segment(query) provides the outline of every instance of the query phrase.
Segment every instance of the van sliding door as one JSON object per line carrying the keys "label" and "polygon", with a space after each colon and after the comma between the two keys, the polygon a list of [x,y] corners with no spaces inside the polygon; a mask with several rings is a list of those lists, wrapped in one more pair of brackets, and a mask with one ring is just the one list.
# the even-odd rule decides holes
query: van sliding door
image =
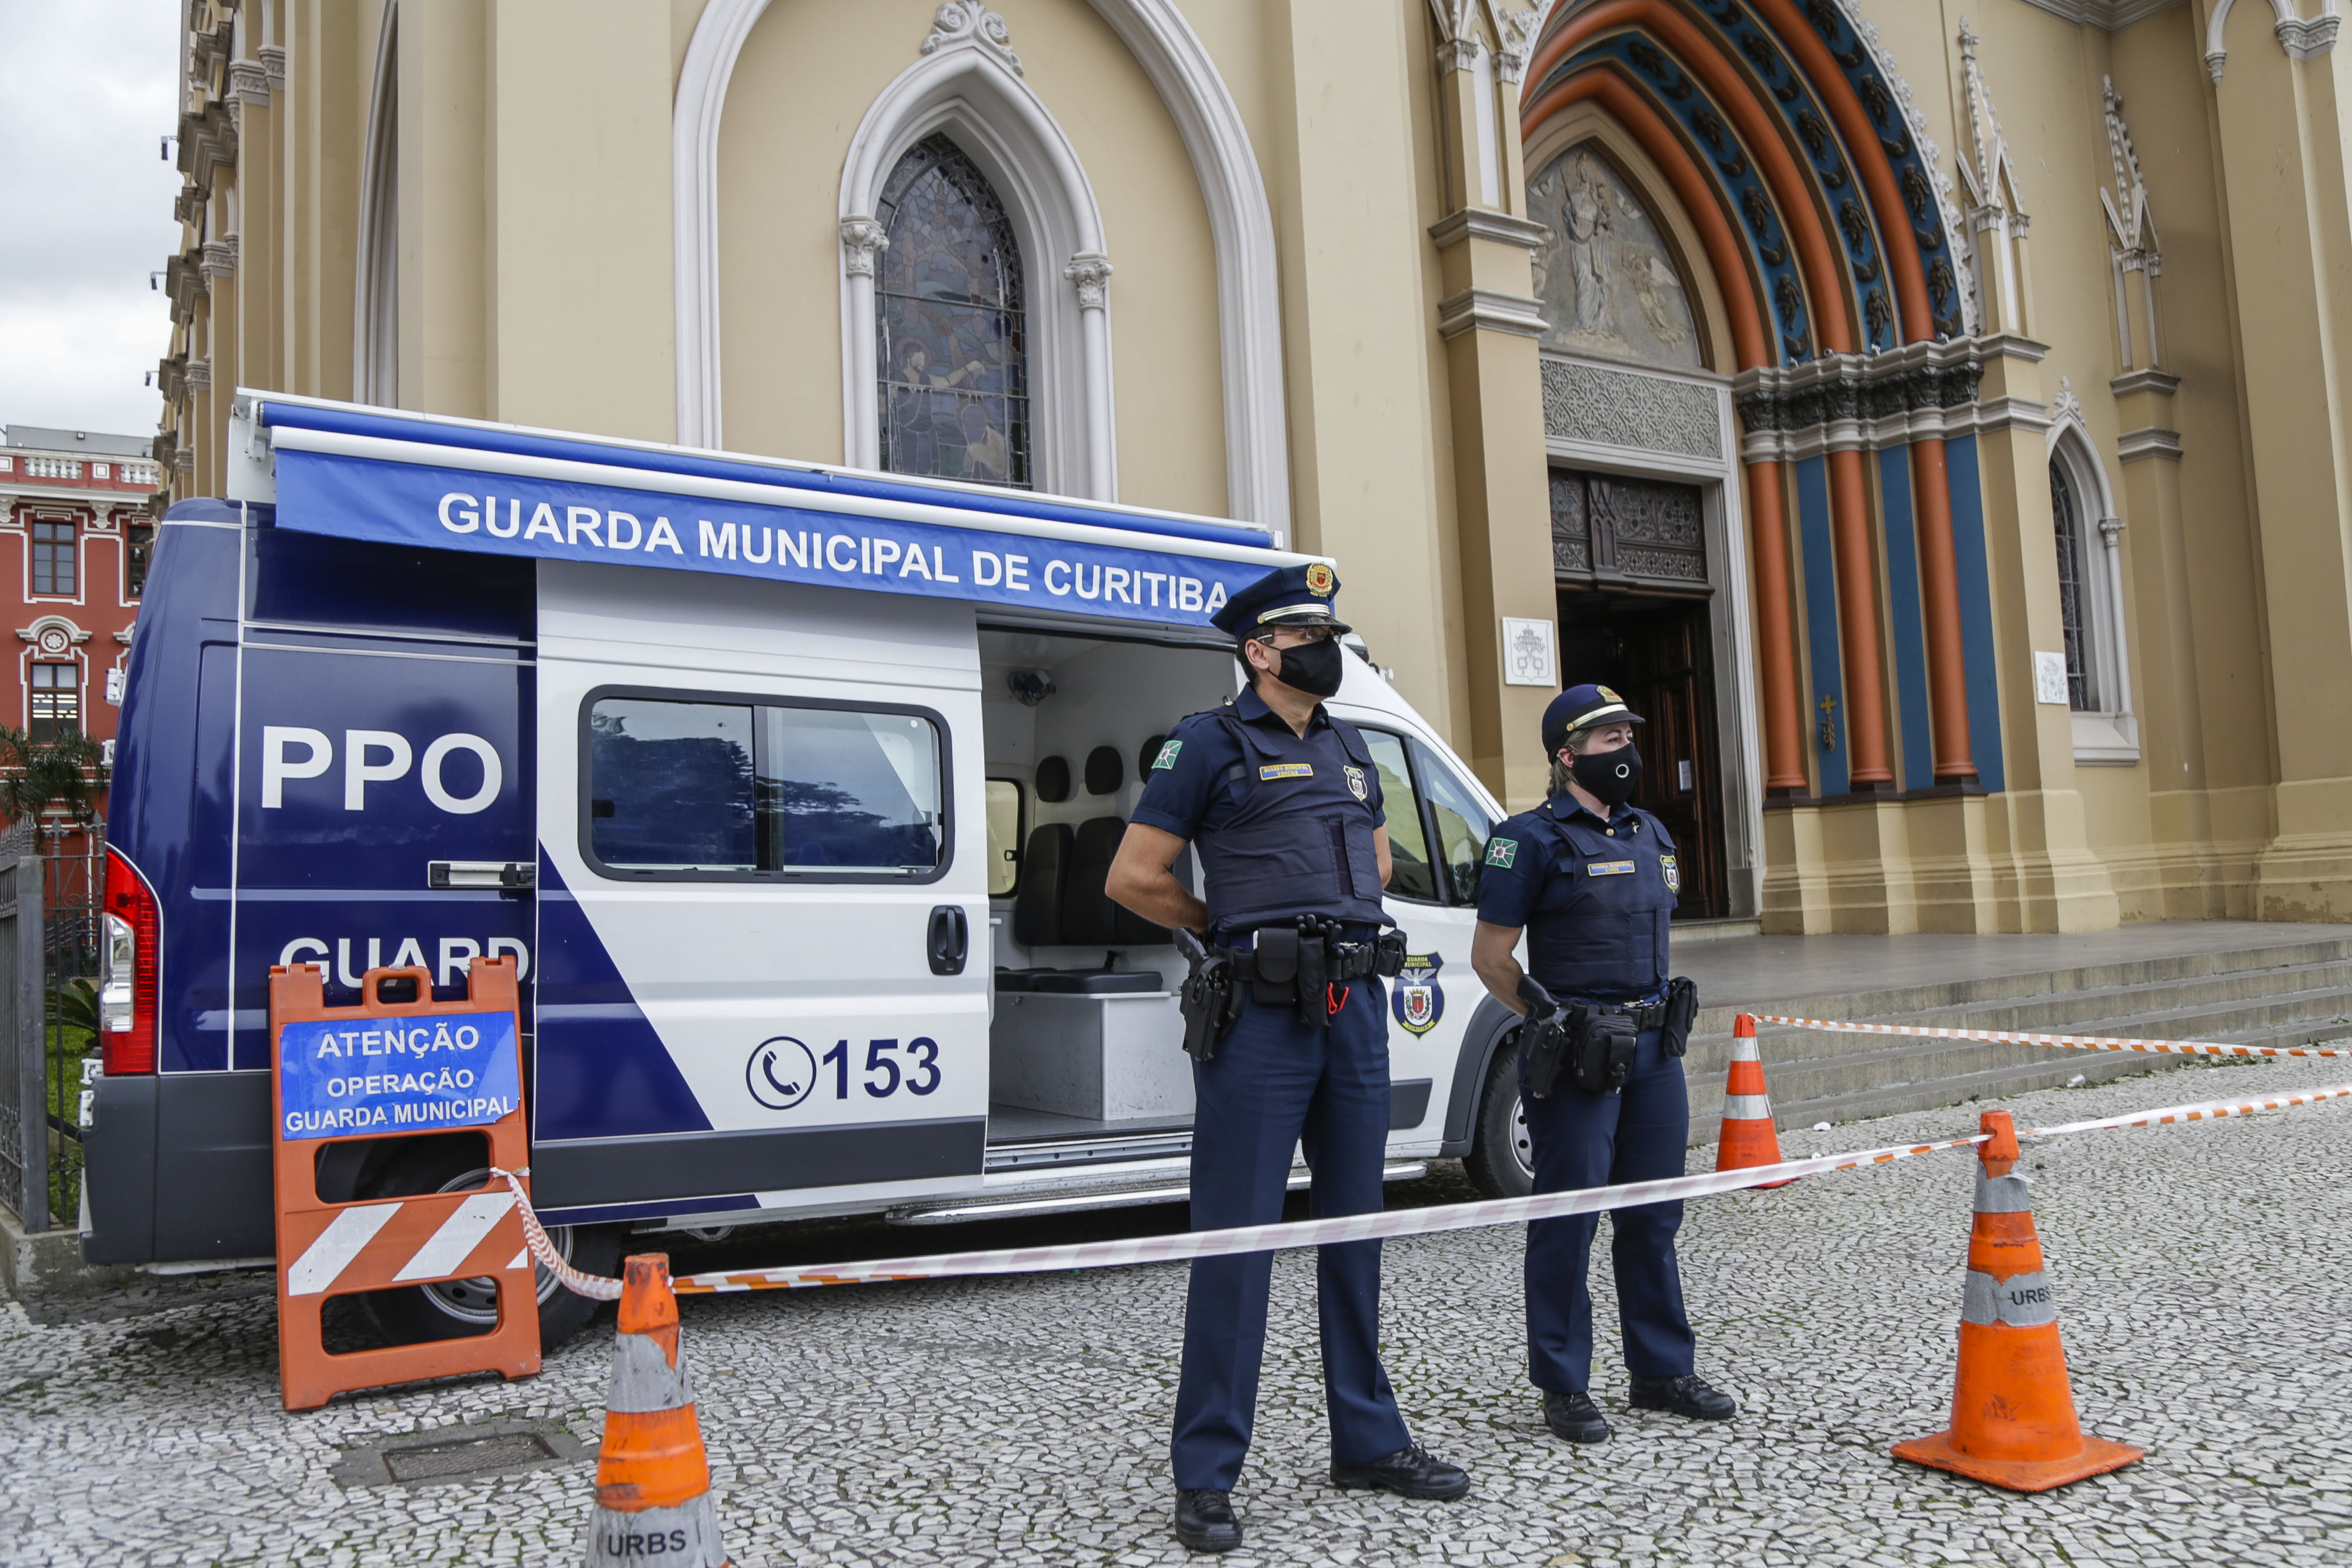
{"label": "van sliding door", "polygon": [[541,946],[533,1159],[541,1202],[553,1209],[667,1216],[892,1201],[976,1187],[982,1169],[988,1086],[985,825],[975,632],[967,605],[634,569],[541,563]]}

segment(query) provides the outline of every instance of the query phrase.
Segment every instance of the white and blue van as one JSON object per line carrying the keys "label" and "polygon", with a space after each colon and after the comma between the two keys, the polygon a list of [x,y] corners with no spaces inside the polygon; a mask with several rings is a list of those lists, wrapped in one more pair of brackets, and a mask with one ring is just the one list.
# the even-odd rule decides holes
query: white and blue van
{"label": "white and blue van", "polygon": [[[1149,763],[1176,719],[1231,699],[1238,668],[1209,616],[1235,589],[1298,557],[1252,526],[990,488],[247,393],[236,400],[230,499],[183,502],[163,518],[131,659],[110,821],[103,1060],[87,1133],[85,1254],[92,1262],[172,1263],[265,1258],[273,1249],[267,983],[272,965],[315,963],[342,1004],[373,967],[421,967],[453,998],[475,954],[512,955],[521,972],[534,1197],[577,1261],[608,1273],[626,1233],[869,1213],[920,1224],[1181,1198],[1192,1101],[1169,936],[1108,900],[1104,878]],[[1387,902],[1414,956],[1393,989],[1391,1176],[1459,1155],[1493,1191],[1528,1185],[1502,1013],[1470,974],[1474,881],[1498,805],[1358,649],[1332,706],[1362,727],[1381,768],[1397,867]],[[333,1145],[318,1173],[331,1199],[455,1189],[483,1179],[478,1134]],[[478,1332],[495,1312],[485,1281],[386,1297],[402,1338]],[[551,1334],[586,1304],[543,1292]]]}

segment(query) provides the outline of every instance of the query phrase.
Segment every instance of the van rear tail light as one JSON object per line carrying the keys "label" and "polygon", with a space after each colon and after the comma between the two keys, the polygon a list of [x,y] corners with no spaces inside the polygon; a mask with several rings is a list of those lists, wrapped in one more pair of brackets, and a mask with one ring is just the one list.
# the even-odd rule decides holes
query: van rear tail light
{"label": "van rear tail light", "polygon": [[156,1069],[160,922],[157,902],[142,878],[119,852],[109,848],[104,879],[100,1003],[101,1049],[104,1072],[110,1076],[153,1073]]}

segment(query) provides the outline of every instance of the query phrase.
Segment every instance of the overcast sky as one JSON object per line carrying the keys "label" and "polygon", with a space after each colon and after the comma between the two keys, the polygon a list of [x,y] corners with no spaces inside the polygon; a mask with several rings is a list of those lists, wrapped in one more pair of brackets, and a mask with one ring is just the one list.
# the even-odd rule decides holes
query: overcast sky
{"label": "overcast sky", "polygon": [[143,382],[169,346],[169,306],[148,280],[177,249],[180,231],[171,210],[181,182],[175,165],[159,160],[159,139],[174,130],[178,41],[176,0],[0,0],[0,422],[151,436],[157,427],[161,397]]}

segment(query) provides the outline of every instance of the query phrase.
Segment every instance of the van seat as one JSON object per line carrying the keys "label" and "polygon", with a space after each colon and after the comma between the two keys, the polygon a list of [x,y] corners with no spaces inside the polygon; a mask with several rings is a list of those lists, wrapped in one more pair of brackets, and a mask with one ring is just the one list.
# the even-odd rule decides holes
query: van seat
{"label": "van seat", "polygon": [[1042,823],[1031,832],[1020,869],[1013,914],[1013,935],[1026,948],[1060,945],[1066,920],[1066,894],[1069,879],[1074,835],[1072,828],[1066,822]]}
{"label": "van seat", "polygon": [[1127,822],[1113,814],[1088,820],[1076,828],[1064,900],[1063,944],[1068,946],[1118,947],[1163,945],[1172,940],[1170,933],[1115,902],[1107,894],[1108,874],[1126,831]]}

